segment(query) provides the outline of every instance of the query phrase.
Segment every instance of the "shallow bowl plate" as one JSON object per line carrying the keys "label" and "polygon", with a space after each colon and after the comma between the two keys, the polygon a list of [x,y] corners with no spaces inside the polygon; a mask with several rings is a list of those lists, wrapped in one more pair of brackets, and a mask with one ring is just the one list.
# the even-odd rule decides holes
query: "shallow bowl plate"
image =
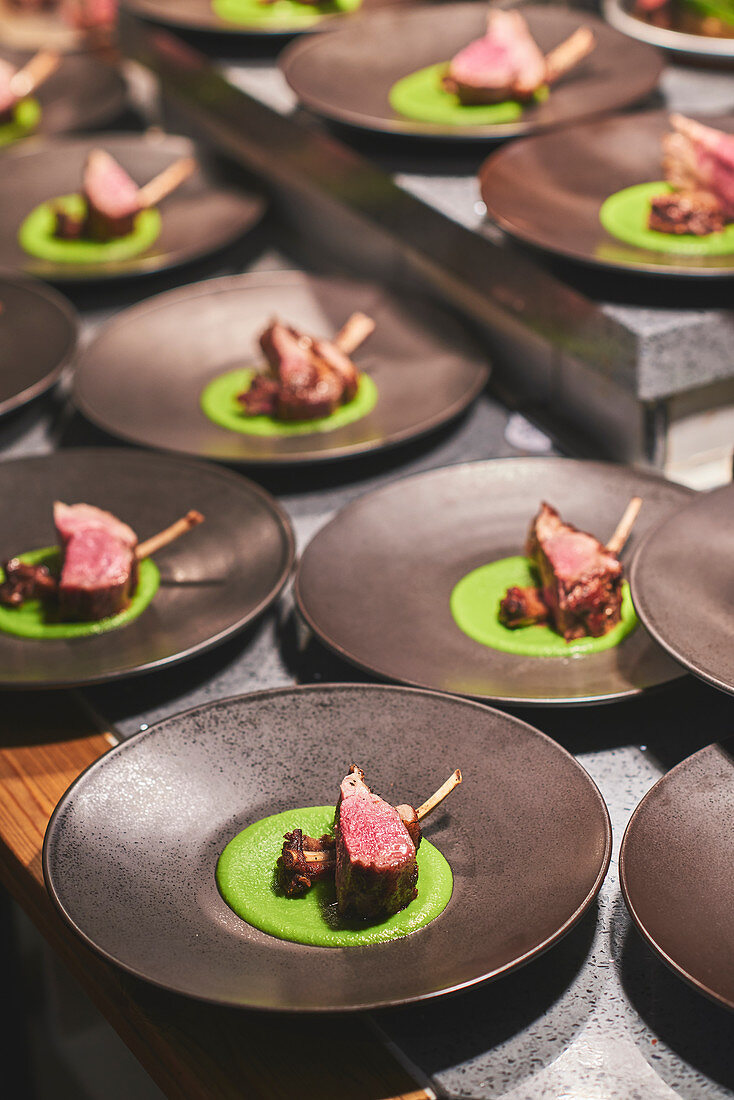
{"label": "shallow bowl plate", "polygon": [[55,454],[0,463],[0,498],[13,518],[0,529],[0,562],[19,553],[56,543],[51,509],[55,500],[90,503],[104,508],[130,524],[143,541],[194,508],[203,513],[205,522],[153,556],[161,572],[161,585],[149,607],[129,625],[90,638],[32,640],[0,632],[0,688],[47,688],[105,681],[169,665],[214,646],[249,623],[274,600],[289,575],[295,553],[290,523],[272,498],[259,487],[236,474],[207,464],[128,449],[65,449]]}
{"label": "shallow bowl plate", "polygon": [[[334,459],[384,448],[432,430],[455,417],[478,395],[489,373],[481,352],[467,340],[459,324],[437,307],[424,301],[397,298],[376,285],[306,276],[296,271],[242,275],[203,282],[157,296],[124,312],[108,325],[80,358],[75,375],[75,402],[86,416],[108,432],[142,445],[177,451],[228,462],[270,464]],[[353,311],[367,312],[376,322],[375,331],[354,355],[355,364],[373,378],[379,392],[376,406],[366,417],[332,431],[268,437],[242,434],[215,424],[200,409],[201,392],[212,379],[230,370],[261,365],[258,337],[274,315],[314,335],[333,336]]]}
{"label": "shallow bowl plate", "polygon": [[393,83],[426,66],[449,60],[458,50],[484,33],[487,7],[477,3],[452,3],[376,12],[324,36],[299,41],[286,48],[279,61],[285,77],[304,106],[328,119],[365,129],[389,133],[463,140],[511,137],[561,125],[631,104],[654,89],[662,68],[661,56],[653,49],[631,41],[593,15],[554,6],[526,5],[522,10],[534,38],[545,53],[557,45],[581,25],[591,26],[598,41],[595,50],[554,88],[546,102],[527,107],[518,121],[504,124],[462,125],[436,124],[403,118],[394,112],[387,99]]}
{"label": "shallow bowl plate", "polygon": [[[130,972],[169,989],[209,1001],[249,1008],[294,1011],[345,1011],[417,1001],[495,978],[549,948],[582,916],[601,886],[610,858],[611,833],[606,806],[589,776],[567,751],[525,723],[480,705],[438,694],[372,685],[331,685],[275,690],[210,704],[163,721],[109,752],[81,776],[61,800],[48,826],[43,866],[50,893],[66,919],[89,945]],[[239,919],[220,898],[214,879],[218,856],[234,834],[266,815],[299,806],[335,803],[340,781],[354,760],[364,769],[371,786],[391,801],[419,804],[459,765],[465,781],[426,824],[425,834],[451,862],[455,888],[447,909],[432,923],[408,937],[377,946],[353,948],[310,947],[273,938]]]}
{"label": "shallow bowl plate", "polygon": [[302,556],[294,585],[299,611],[318,638],[347,661],[387,679],[483,699],[527,705],[595,703],[630,696],[679,676],[681,672],[640,625],[615,648],[581,657],[532,658],[499,651],[476,642],[461,631],[452,618],[448,599],[455,585],[466,574],[485,563],[522,553],[529,524],[543,499],[559,509],[562,518],[604,540],[610,537],[632,495],[643,497],[643,507],[621,561],[628,561],[645,530],[688,501],[689,491],[664,479],[612,464],[552,458],[500,459],[453,466],[406,478],[366,495],[346,507],[314,537]]}
{"label": "shallow bowl plate", "polygon": [[659,28],[635,17],[629,11],[629,3],[624,0],[603,0],[603,14],[608,23],[633,39],[649,44],[665,51],[710,60],[734,60],[734,38],[724,38],[681,32],[676,30]]}
{"label": "shallow bowl plate", "polygon": [[258,223],[265,209],[262,198],[219,186],[201,166],[172,194],[161,203],[162,232],[153,245],[139,256],[112,262],[77,264],[53,262],[30,256],[18,243],[18,229],[25,218],[37,205],[58,196],[79,191],[84,163],[91,149],[102,147],[115,157],[138,184],[144,184],[177,159],[197,152],[187,138],[152,133],[147,135],[103,133],[90,138],[62,138],[20,143],[1,158],[4,171],[0,177],[0,206],[4,214],[0,222],[0,264],[54,282],[98,281],[114,277],[130,277],[163,270],[201,258],[232,242]]}
{"label": "shallow bowl plate", "polygon": [[734,585],[732,581],[732,562],[734,558],[734,483],[697,496],[683,510],[671,516],[648,535],[641,546],[630,575],[634,600],[642,620],[653,637],[683,666],[713,686],[734,694]]}
{"label": "shallow bowl plate", "polygon": [[731,873],[734,811],[734,739],[730,738],[696,752],[664,775],[640,802],[628,824],[620,851],[620,880],[626,904],[640,932],[665,963],[698,990],[727,1007],[734,1010],[734,879]]}
{"label": "shallow bowl plate", "polygon": [[210,0],[122,0],[122,7],[138,16],[159,24],[191,31],[264,37],[280,37],[311,33],[331,28],[345,19],[353,18],[361,13],[383,7],[410,2],[410,0],[364,0],[358,11],[329,14],[325,14],[317,21],[305,25],[296,19],[289,23],[281,19],[268,25],[265,21],[254,20],[250,23],[236,23],[223,19],[214,11]]}
{"label": "shallow bowl plate", "polygon": [[48,390],[56,381],[73,354],[77,339],[77,319],[74,309],[62,296],[50,288],[25,278],[0,274],[0,345],[2,349],[2,369],[0,373],[0,416],[18,409]]}
{"label": "shallow bowl plate", "polygon": [[[734,254],[696,257],[643,249],[623,242],[608,234],[599,221],[600,206],[611,195],[630,186],[662,179],[661,140],[670,129],[668,111],[657,111],[624,115],[571,127],[559,134],[541,135],[508,145],[487,159],[480,170],[480,185],[488,216],[503,229],[523,242],[561,256],[600,267],[675,276],[728,277],[734,274]],[[699,119],[728,132],[734,132],[734,115]]]}

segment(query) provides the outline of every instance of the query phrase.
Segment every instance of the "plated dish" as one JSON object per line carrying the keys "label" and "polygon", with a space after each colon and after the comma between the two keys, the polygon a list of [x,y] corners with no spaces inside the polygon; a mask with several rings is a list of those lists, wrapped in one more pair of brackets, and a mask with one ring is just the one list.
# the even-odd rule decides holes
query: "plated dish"
{"label": "plated dish", "polygon": [[[127,89],[122,75],[115,69],[94,58],[81,54],[56,55],[57,64],[51,64],[52,52],[45,49],[35,54],[0,48],[0,96],[16,71],[23,69],[32,61],[31,80],[25,86],[33,91],[24,91],[13,107],[12,118],[0,117],[0,148],[4,149],[29,134],[55,135],[99,126],[111,121],[123,111],[127,100]],[[35,84],[35,77],[41,77],[40,83]]]}
{"label": "plated dish", "polygon": [[3,348],[3,367],[0,373],[0,416],[20,408],[52,387],[73,355],[77,339],[77,319],[71,304],[51,288],[22,277],[5,274],[0,277],[0,344]]}
{"label": "plated dish", "polygon": [[625,901],[637,928],[662,960],[697,990],[730,1009],[734,1009],[734,895],[731,872],[731,822],[734,809],[734,740],[730,738],[699,750],[663,776],[637,806],[624,835],[619,860],[621,885]]}
{"label": "plated dish", "polygon": [[[107,278],[135,276],[170,268],[209,254],[238,238],[260,220],[265,206],[261,198],[222,187],[199,166],[167,198],[159,192],[147,203],[145,184],[152,188],[164,184],[177,163],[189,162],[196,152],[187,139],[165,135],[122,135],[109,133],[83,139],[62,138],[8,150],[3,161],[8,169],[0,183],[0,197],[4,213],[0,234],[0,263],[55,282],[94,281]],[[58,210],[67,215],[68,223],[84,218],[89,206],[90,186],[96,200],[111,200],[114,206],[132,190],[141,202],[124,234],[101,245],[97,240],[59,238]],[[123,189],[109,164],[110,159],[117,164],[117,173],[125,177]],[[82,239],[88,237],[86,222],[80,222]],[[108,159],[99,170],[100,155]],[[160,213],[155,203],[162,198]]]}
{"label": "plated dish", "polygon": [[[710,188],[705,166],[724,157],[716,185],[734,189],[727,164],[734,132],[734,116],[693,119],[658,111],[612,118],[572,127],[555,135],[542,135],[507,146],[486,160],[480,172],[480,185],[488,216],[512,236],[535,247],[595,266],[660,275],[700,277],[727,277],[734,273],[734,234],[729,215]],[[650,218],[654,211],[659,216],[651,227]]]}
{"label": "plated dish", "polygon": [[[279,689],[211,704],[164,721],[113,749],[81,776],[62,799],[49,824],[44,847],[44,872],[51,895],[65,918],[89,945],[128,971],[166,988],[220,1004],[279,1011],[348,1011],[421,1000],[499,976],[551,946],[580,918],[598,891],[609,863],[611,834],[607,810],[595,785],[574,758],[549,738],[516,719],[476,704],[434,693],[368,684]],[[257,929],[230,910],[218,890],[214,871],[221,854],[234,835],[275,813],[332,804],[343,775],[341,760],[360,760],[371,782],[387,799],[418,805],[460,757],[465,782],[429,820],[424,834],[451,865],[452,895],[443,911],[422,928],[391,941],[366,946],[324,947],[294,943]],[[156,789],[155,827],[151,830],[150,789]],[[333,766],[324,761],[326,743]]]}
{"label": "plated dish", "polygon": [[[731,519],[734,502],[734,487],[730,484],[719,489],[697,496],[681,511],[656,527],[643,542],[631,573],[633,596],[643,622],[652,635],[680,664],[707,682],[729,693],[734,693],[734,652],[731,642],[732,607],[727,595],[731,590],[730,567],[734,536]],[[706,554],[706,568],[701,568],[702,554]]]}
{"label": "plated dish", "polygon": [[[522,554],[532,516],[541,500],[551,500],[567,522],[594,535],[595,555],[603,566],[607,558],[598,540],[610,539],[632,496],[642,497],[642,506],[621,558],[628,563],[645,531],[688,501],[691,492],[675,484],[619,466],[562,459],[505,459],[455,466],[408,478],[364,496],[347,507],[319,532],[303,553],[294,584],[298,610],[318,638],[343,658],[383,678],[484,699],[527,705],[579,704],[624,698],[675,678],[681,672],[633,619],[631,609],[623,610],[623,628],[602,638],[582,638],[580,652],[547,626],[530,626],[516,632],[498,622],[500,601],[510,586],[534,583]],[[596,571],[603,596],[608,573]]]}
{"label": "plated dish", "polygon": [[[685,12],[681,3],[679,9],[683,16],[681,20],[675,12],[671,20],[665,17],[661,20],[653,14],[652,18],[641,18],[634,13],[634,0],[603,0],[603,14],[610,24],[634,39],[648,43],[669,52],[711,59],[734,59],[734,35],[727,33],[722,38],[722,22],[726,24],[731,17],[731,4],[726,0],[691,0]],[[707,27],[715,33],[703,33]],[[722,20],[722,11],[726,16],[726,20]],[[673,0],[674,5],[680,0]]]}
{"label": "plated dish", "polygon": [[160,24],[203,32],[265,36],[283,36],[326,29],[345,17],[391,4],[402,0],[322,0],[313,4],[308,0],[201,0],[180,0],[173,6],[165,0],[124,0],[123,6],[137,15]]}
{"label": "plated dish", "polygon": [[[124,312],[100,333],[77,361],[74,400],[84,415],[108,432],[139,444],[231,462],[272,464],[333,459],[388,447],[447,423],[465,409],[485,384],[489,371],[479,350],[467,341],[459,324],[426,301],[397,297],[372,284],[307,276],[297,272],[251,274],[211,280],[157,296]],[[352,366],[335,344],[341,337],[354,341],[354,327],[344,330],[345,322],[367,315],[375,328],[368,337],[361,331]]]}
{"label": "plated dish", "polygon": [[[288,520],[268,495],[245,479],[226,471],[180,459],[129,450],[89,448],[5,462],[0,470],[1,499],[13,502],[13,523],[5,525],[0,541],[3,581],[17,579],[27,600],[0,606],[0,685],[4,688],[44,688],[107,681],[173,663],[212,647],[246,625],[274,600],[290,572],[294,556],[293,537]],[[147,541],[193,510],[206,519],[184,538],[165,544]],[[50,576],[29,576],[40,566],[48,566]],[[33,494],[18,492],[21,485],[34,485]]]}
{"label": "plated dish", "polygon": [[[510,137],[564,124],[635,102],[654,88],[662,67],[658,54],[631,43],[596,17],[559,7],[526,5],[521,12],[522,32],[517,28],[518,13],[495,13],[491,19],[503,27],[487,27],[487,8],[482,4],[466,3],[374,12],[328,35],[293,43],[284,51],[279,62],[286,78],[303,105],[330,120],[380,132],[465,140]],[[495,35],[502,38],[502,55],[511,54],[516,61],[499,81],[504,99],[489,104],[462,105],[458,96],[441,85],[452,58],[457,65],[462,51],[460,83],[475,85],[478,73],[485,71]],[[575,54],[577,65],[560,77],[568,60],[553,51],[581,31],[593,38],[594,47],[587,56],[583,49]]]}

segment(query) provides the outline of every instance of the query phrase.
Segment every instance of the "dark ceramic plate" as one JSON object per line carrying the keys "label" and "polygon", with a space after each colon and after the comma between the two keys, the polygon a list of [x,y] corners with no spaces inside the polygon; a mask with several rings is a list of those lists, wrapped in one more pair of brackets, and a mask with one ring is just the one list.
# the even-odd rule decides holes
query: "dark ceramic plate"
{"label": "dark ceramic plate", "polygon": [[355,12],[326,14],[317,22],[305,25],[296,20],[289,23],[282,20],[268,25],[259,21],[249,23],[236,23],[223,19],[215,13],[210,0],[123,0],[123,8],[145,19],[164,25],[189,30],[229,34],[239,34],[271,37],[314,32],[332,27],[340,21],[380,7],[410,2],[410,0],[363,0],[362,7]]}
{"label": "dark ceramic plate", "polygon": [[[467,341],[460,326],[429,302],[401,301],[376,285],[307,276],[294,271],[235,276],[201,283],[152,298],[124,312],[104,330],[82,356],[76,370],[75,400],[83,413],[107,432],[137,443],[224,461],[268,464],[331,459],[382,448],[422,434],[454,418],[479,394],[489,372],[480,352]],[[373,378],[378,388],[378,404],[365,418],[333,431],[281,437],[245,435],[217,425],[200,410],[200,396],[207,383],[225,371],[261,361],[257,337],[274,314],[315,334],[332,335],[355,309],[369,313],[376,321],[376,330],[354,357],[356,364]]]}
{"label": "dark ceramic plate", "polygon": [[268,494],[239,475],[206,464],[128,449],[96,449],[88,448],[0,463],[0,498],[12,512],[12,522],[5,522],[0,533],[0,561],[27,550],[50,545],[56,541],[52,518],[52,501],[87,502],[109,510],[131,525],[144,540],[194,508],[205,515],[205,522],[154,556],[161,573],[161,585],[148,609],[129,625],[96,636],[61,640],[32,640],[0,632],[0,688],[46,688],[106,681],[166,666],[211,648],[249,623],[275,599],[290,573],[294,556],[294,540],[288,519]]}
{"label": "dark ceramic plate", "polygon": [[603,13],[606,20],[613,26],[630,37],[675,54],[681,54],[701,59],[734,59],[734,38],[722,38],[657,27],[632,15],[630,11],[631,5],[628,0],[603,0]]}
{"label": "dark ceramic plate", "polygon": [[[66,54],[57,69],[34,95],[43,109],[39,124],[34,133],[47,136],[91,128],[113,121],[124,109],[127,99],[127,91],[124,79],[116,69],[84,54]],[[28,52],[11,51],[3,48],[0,52],[0,57],[20,66],[32,55]]]}
{"label": "dark ceramic plate", "polygon": [[734,808],[734,739],[728,738],[696,752],[663,776],[638,805],[625,832],[620,853],[620,880],[626,904],[640,932],[665,963],[699,991],[734,1010],[734,878],[731,873]]}
{"label": "dark ceramic plate", "polygon": [[734,483],[698,496],[682,510],[661,523],[644,541],[631,571],[630,581],[639,614],[651,634],[676,660],[705,681],[734,695],[734,646],[732,642],[732,623],[734,619],[734,583],[732,579],[732,563],[734,559]]}
{"label": "dark ceramic plate", "polygon": [[554,88],[546,102],[526,109],[520,121],[498,125],[457,126],[422,122],[401,117],[392,110],[387,97],[394,82],[423,67],[446,60],[485,31],[486,5],[474,3],[456,3],[374,13],[330,34],[294,43],[283,53],[280,64],[286,78],[301,102],[314,112],[335,121],[375,131],[466,140],[510,137],[552,127],[626,106],[645,96],[655,87],[663,65],[657,51],[627,39],[590,14],[552,6],[524,6],[522,10],[535,39],[545,52],[556,46],[582,24],[592,27],[597,38],[596,50]]}
{"label": "dark ceramic plate", "polygon": [[20,143],[1,159],[5,170],[0,178],[0,204],[3,214],[0,224],[0,264],[55,282],[95,281],[113,277],[126,277],[164,270],[200,258],[233,241],[259,222],[265,207],[261,198],[220,187],[201,167],[161,204],[162,231],[155,243],[141,255],[122,261],[89,264],[71,264],[46,261],[26,254],[18,242],[18,230],[25,217],[39,204],[56,196],[79,191],[85,159],[92,148],[102,147],[111,153],[139,184],[144,184],[173,161],[196,152],[187,138],[156,134],[141,135],[104,133],[81,139],[62,138]]}
{"label": "dark ceramic plate", "polygon": [[386,679],[483,699],[528,705],[597,703],[626,697],[675,678],[682,672],[639,626],[615,648],[581,657],[530,658],[488,648],[463,633],[452,619],[448,600],[456,583],[471,570],[489,562],[522,553],[529,524],[543,499],[557,507],[564,519],[604,539],[610,536],[632,495],[643,496],[644,505],[621,560],[628,561],[646,530],[689,500],[690,491],[660,478],[617,465],[552,458],[494,460],[450,467],[407,478],[362,497],[342,510],[310,543],[302,557],[294,584],[299,610],[314,633],[342,657]]}
{"label": "dark ceramic plate", "polygon": [[[274,690],[213,703],[163,721],[111,751],[88,769],[63,797],[48,826],[43,868],[50,893],[66,919],[89,945],[125,969],[160,986],[209,1001],[248,1008],[294,1011],[345,1011],[399,1004],[432,997],[496,977],[536,956],[561,938],[588,908],[602,883],[610,859],[611,833],[607,809],[594,783],[573,757],[552,740],[521,721],[480,705],[438,694],[372,685],[328,685]],[[292,807],[334,803],[341,779],[353,760],[365,769],[369,783],[387,799],[418,804],[458,765],[465,780],[426,827],[426,835],[450,861],[454,877],[454,895],[442,915],[411,936],[382,945],[359,948],[312,948],[268,936],[239,919],[218,895],[214,873],[220,851],[236,833],[260,818]]]}
{"label": "dark ceramic plate", "polygon": [[[531,246],[600,267],[679,276],[731,276],[734,272],[734,254],[696,257],[648,250],[624,243],[609,235],[599,221],[599,208],[609,196],[626,187],[662,179],[661,138],[669,129],[669,111],[658,111],[620,116],[568,128],[559,134],[542,135],[509,145],[487,158],[480,171],[480,185],[488,216],[508,233]],[[734,133],[734,115],[699,120]]]}
{"label": "dark ceramic plate", "polygon": [[77,338],[77,320],[72,306],[59,294],[42,284],[14,276],[0,275],[0,346],[2,350],[2,368],[0,372],[0,416],[19,408],[48,390],[55,382],[74,352]]}

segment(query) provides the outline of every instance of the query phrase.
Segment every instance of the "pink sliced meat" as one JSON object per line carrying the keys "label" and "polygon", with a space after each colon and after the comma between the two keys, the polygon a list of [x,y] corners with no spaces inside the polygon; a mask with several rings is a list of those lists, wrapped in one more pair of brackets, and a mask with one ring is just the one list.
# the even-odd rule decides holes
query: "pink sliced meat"
{"label": "pink sliced meat", "polygon": [[336,868],[335,877],[338,908],[341,915],[373,920],[381,919],[403,909],[417,894],[416,884],[418,876],[415,844],[399,812],[370,790],[360,769],[354,766],[342,782],[335,820],[336,850]]}
{"label": "pink sliced meat", "polygon": [[675,188],[682,191],[706,191],[716,198],[727,220],[734,220],[734,136],[675,113],[670,120],[674,131],[663,139],[665,178]]}
{"label": "pink sliced meat", "polygon": [[527,99],[546,81],[546,60],[534,40],[522,15],[518,12],[500,10],[490,12],[485,35],[466,46],[451,61],[444,82],[446,89],[457,94],[463,104],[476,104],[500,102],[511,98]]}
{"label": "pink sliced meat", "polygon": [[18,101],[18,96],[14,94],[11,88],[12,79],[17,71],[15,66],[3,59],[0,59],[0,124],[10,121],[15,106]]}
{"label": "pink sliced meat", "polygon": [[608,550],[593,536],[563,522],[555,509],[543,501],[540,511],[531,524],[526,550],[540,574],[542,599],[549,611],[556,629],[567,640],[587,636],[600,637],[620,621],[622,597],[622,567],[616,555]]}
{"label": "pink sliced meat", "polygon": [[141,208],[138,186],[116,160],[104,150],[95,149],[89,155],[84,169],[82,191],[87,203],[87,215],[83,235],[95,241],[105,241],[129,234],[133,231],[136,217]]}
{"label": "pink sliced meat", "polygon": [[63,564],[58,588],[59,616],[62,621],[93,621],[117,614],[127,606],[137,584],[136,535],[132,529],[110,513],[91,505],[84,504],[68,505],[61,502],[54,502],[54,520],[63,552]]}

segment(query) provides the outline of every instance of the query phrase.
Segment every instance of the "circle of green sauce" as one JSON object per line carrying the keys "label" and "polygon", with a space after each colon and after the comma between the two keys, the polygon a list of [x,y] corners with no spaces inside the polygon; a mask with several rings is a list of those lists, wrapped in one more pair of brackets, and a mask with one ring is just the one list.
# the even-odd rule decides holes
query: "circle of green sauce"
{"label": "circle of green sauce", "polygon": [[7,122],[0,126],[0,147],[4,146],[26,136],[35,130],[40,122],[41,114],[41,107],[39,102],[31,96],[18,102],[14,108],[13,117]]}
{"label": "circle of green sauce", "polygon": [[[408,118],[440,124],[459,125],[476,125],[499,124],[514,122],[522,116],[523,104],[513,100],[492,104],[463,105],[456,95],[445,90],[441,82],[448,69],[448,62],[441,62],[421,69],[397,81],[389,91],[389,102],[394,111]],[[546,85],[537,91],[533,97],[535,102],[541,102],[548,98],[549,90]]]}
{"label": "circle of green sauce", "polygon": [[[118,614],[99,620],[75,622],[58,622],[48,615],[45,601],[38,599],[29,600],[17,608],[0,605],[0,631],[22,637],[36,639],[64,639],[97,635],[122,627],[140,616],[150,603],[157,592],[160,582],[160,573],[152,559],[147,558],[139,563],[137,587],[129,605]],[[33,550],[18,556],[22,562],[47,565],[52,573],[58,572],[60,564],[60,549],[56,546]],[[0,584],[5,578],[4,571],[0,568]]]}
{"label": "circle of green sauce", "polygon": [[423,839],[417,852],[418,876],[418,896],[401,911],[373,924],[341,920],[337,912],[333,879],[318,880],[302,897],[288,898],[277,887],[275,867],[282,848],[285,833],[300,827],[307,835],[318,836],[332,831],[334,820],[334,805],[293,809],[261,819],[242,831],[228,843],[219,858],[216,870],[216,881],[223,899],[236,914],[253,926],[274,937],[313,946],[330,947],[368,946],[404,937],[425,926],[441,914],[450,900],[453,889],[453,876],[448,862],[435,847]]}
{"label": "circle of green sauce", "polygon": [[310,420],[282,421],[268,415],[247,415],[242,405],[237,399],[237,395],[248,389],[257,372],[252,369],[236,369],[218,376],[207,385],[201,394],[200,403],[202,410],[208,418],[225,428],[245,434],[263,436],[284,436],[333,431],[363,418],[375,407],[378,395],[377,387],[371,377],[364,373],[360,374],[357,393],[351,401],[339,407],[330,415]]}
{"label": "circle of green sauce", "polygon": [[222,19],[231,23],[247,25],[256,24],[275,27],[292,25],[303,26],[318,22],[327,15],[349,13],[358,9],[364,0],[324,0],[316,4],[301,3],[296,0],[276,0],[272,3],[261,3],[256,0],[212,0],[212,10]]}
{"label": "circle of green sauce", "polygon": [[726,255],[734,252],[734,223],[727,226],[722,231],[702,236],[683,234],[664,233],[648,228],[651,198],[674,189],[665,182],[650,182],[628,187],[608,197],[601,206],[599,213],[600,222],[607,232],[621,241],[644,249],[695,257]]}
{"label": "circle of green sauce", "polygon": [[72,216],[83,216],[85,212],[85,201],[80,194],[71,194],[47,201],[34,208],[21,224],[18,234],[19,243],[26,252],[33,256],[56,263],[91,264],[123,261],[144,253],[158,238],[161,228],[161,218],[157,208],[145,209],[136,216],[133,232],[106,242],[86,240],[63,240],[54,236],[56,220],[54,207],[60,205]]}
{"label": "circle of green sauce", "polygon": [[620,621],[611,631],[599,638],[585,637],[567,642],[548,625],[538,624],[512,629],[500,623],[498,611],[500,601],[510,586],[527,587],[537,585],[538,578],[530,560],[522,556],[513,556],[484,565],[465,575],[453,588],[450,598],[451,614],[458,627],[472,639],[494,649],[530,657],[563,657],[584,655],[598,652],[614,647],[637,626],[638,621],[627,582],[623,582],[623,595]]}

